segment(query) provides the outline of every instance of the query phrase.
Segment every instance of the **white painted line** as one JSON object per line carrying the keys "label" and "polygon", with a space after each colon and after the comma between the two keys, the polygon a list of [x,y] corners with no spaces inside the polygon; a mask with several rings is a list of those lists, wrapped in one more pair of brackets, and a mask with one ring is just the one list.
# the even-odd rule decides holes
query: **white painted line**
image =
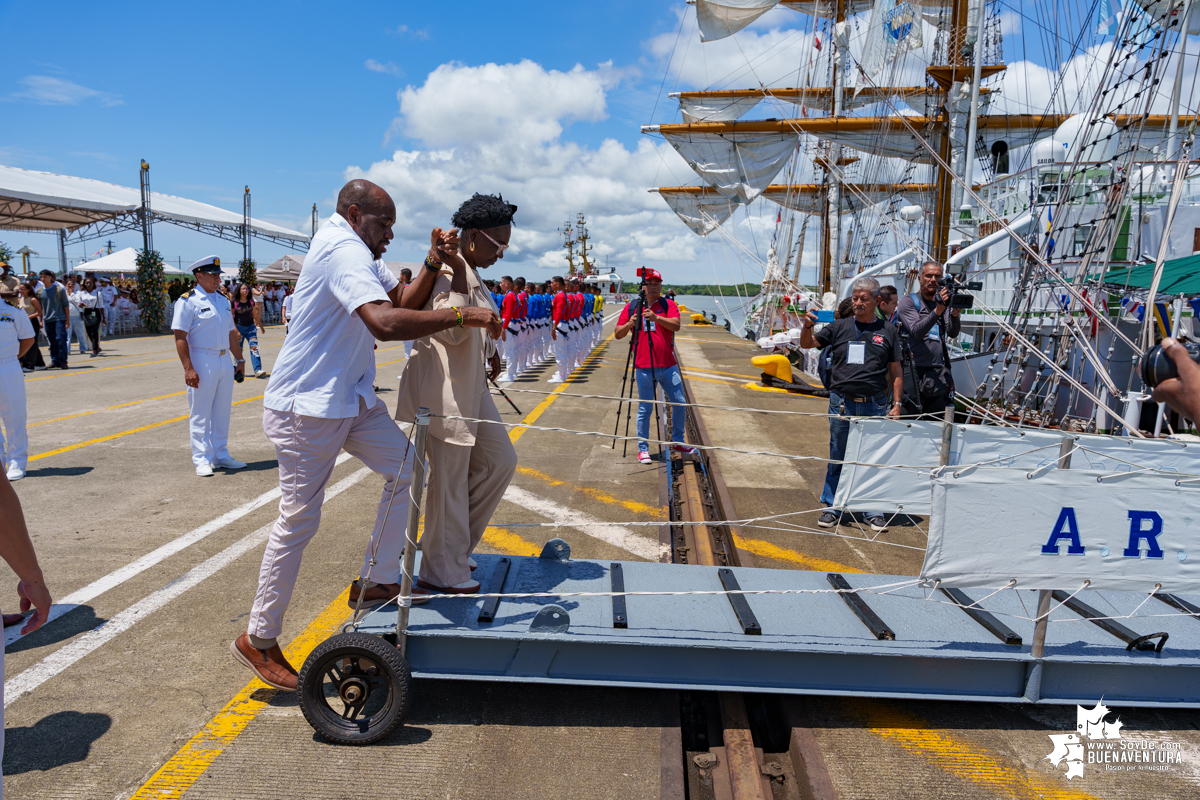
{"label": "white painted line", "polygon": [[638,534],[628,528],[599,519],[538,496],[518,487],[510,485],[505,492],[504,499],[554,521],[562,522],[584,533],[649,561],[658,561],[663,547],[659,542]]}
{"label": "white painted line", "polygon": [[[171,556],[271,502],[280,498],[280,489],[276,487],[260,496],[169,542],[131,563],[122,567],[68,595],[52,606],[46,624],[51,622],[166,559]],[[21,629],[22,625],[18,624],[5,629],[5,647],[22,638]],[[339,465],[352,457],[343,451],[336,459],[335,465]]]}
{"label": "white painted line", "polygon": [[[107,621],[18,674],[4,683],[4,707],[66,669],[131,627],[137,622],[165,606],[188,590],[259,545],[266,542],[274,521],[254,531],[155,592],[117,614]],[[372,473],[369,468],[363,467],[326,491],[325,503]]]}

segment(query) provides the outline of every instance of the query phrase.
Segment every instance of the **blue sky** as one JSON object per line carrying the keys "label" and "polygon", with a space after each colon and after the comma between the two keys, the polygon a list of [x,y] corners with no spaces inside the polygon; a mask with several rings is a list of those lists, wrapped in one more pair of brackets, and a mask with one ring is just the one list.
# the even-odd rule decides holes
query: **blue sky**
{"label": "blue sky", "polygon": [[[569,71],[578,64],[590,69],[611,61],[626,83],[608,95],[606,118],[568,125],[564,137],[593,148],[609,137],[635,147],[640,123],[648,120],[662,73],[645,55],[642,42],[679,24],[671,3],[625,0],[600,3],[456,3],[452,10],[434,3],[359,3],[343,14],[327,3],[56,3],[52,26],[44,3],[0,3],[0,30],[8,31],[0,80],[0,163],[136,186],[139,159],[150,161],[153,188],[237,210],[243,184],[251,186],[255,216],[295,226],[305,225],[312,202],[326,216],[347,167],[386,159],[406,139],[387,135],[398,110],[397,91],[408,84],[419,85],[442,63],[507,64],[530,58],[547,70]],[[199,257],[209,251],[238,255],[238,246],[159,224],[155,242],[167,257]],[[27,243],[43,254],[54,253],[53,237],[3,231],[0,236],[13,247]],[[255,257],[262,262],[286,251],[256,242]],[[392,248],[389,258],[415,258],[416,244]],[[101,243],[71,246],[70,255],[95,251]],[[138,235],[117,236],[117,246],[138,245]],[[41,31],[40,35],[14,36],[16,31]]]}
{"label": "blue sky", "polygon": [[[810,17],[778,8],[732,39],[701,45],[694,26],[695,12],[677,0],[610,0],[604,3],[360,3],[345,13],[326,3],[33,3],[0,1],[0,29],[7,33],[0,77],[0,164],[136,185],[139,159],[150,161],[153,189],[239,210],[243,184],[251,186],[254,216],[306,231],[312,203],[324,218],[347,175],[367,175],[393,192],[400,216],[388,260],[420,260],[430,226],[447,224],[452,210],[473,191],[500,192],[520,206],[513,249],[499,270],[541,280],[564,270],[556,227],[579,211],[588,213],[598,254],[629,279],[639,264],[657,266],[671,282],[720,283],[759,279],[762,269],[719,235],[696,238],[647,187],[695,182],[695,176],[667,145],[638,133],[640,123],[678,121],[678,110],[667,91],[710,86],[794,85],[798,65],[808,61]],[[1002,7],[1009,71],[1004,96],[1038,109],[1054,72],[1039,55],[1050,0]],[[241,246],[160,224],[155,227],[156,246],[168,259],[188,262],[212,252],[235,262]],[[744,246],[763,256],[779,207],[760,200],[725,224]],[[53,256],[56,242],[47,235],[0,231],[0,240]],[[287,251],[256,242],[253,255],[264,264]],[[96,241],[69,247],[71,257],[90,254],[102,245]],[[140,235],[115,236],[116,247],[140,246]],[[1023,23],[1028,49],[1015,46]],[[763,105],[756,116],[784,116]],[[1086,58],[1070,74],[1087,74]],[[1012,62],[1030,58],[1024,71]]]}

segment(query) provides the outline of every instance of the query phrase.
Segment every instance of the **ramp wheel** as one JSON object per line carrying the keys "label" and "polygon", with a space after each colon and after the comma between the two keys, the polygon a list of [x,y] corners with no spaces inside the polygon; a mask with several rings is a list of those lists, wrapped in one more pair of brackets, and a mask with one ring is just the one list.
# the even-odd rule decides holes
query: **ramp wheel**
{"label": "ramp wheel", "polygon": [[333,636],[318,646],[307,659],[299,674],[299,704],[306,719],[318,733],[335,743],[357,745],[371,744],[384,738],[406,719],[411,701],[411,677],[408,665],[397,648],[379,637],[363,633],[346,633]]}

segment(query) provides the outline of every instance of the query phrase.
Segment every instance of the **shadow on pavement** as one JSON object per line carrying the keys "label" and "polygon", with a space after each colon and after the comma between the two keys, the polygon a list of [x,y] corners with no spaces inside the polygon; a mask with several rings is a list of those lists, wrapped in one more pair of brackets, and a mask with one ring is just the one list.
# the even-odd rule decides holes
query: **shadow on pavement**
{"label": "shadow on pavement", "polygon": [[92,630],[107,621],[96,616],[94,608],[90,606],[79,606],[47,624],[40,629],[22,638],[5,648],[6,653],[11,654],[41,647],[63,641],[81,633]]}
{"label": "shadow on pavement", "polygon": [[32,726],[10,728],[5,731],[3,773],[7,776],[34,771],[45,771],[65,764],[86,761],[91,745],[108,731],[113,719],[106,714],[63,711],[44,717]]}
{"label": "shadow on pavement", "polygon": [[71,477],[83,475],[93,471],[94,468],[90,466],[80,466],[76,467],[46,467],[28,470],[25,477]]}

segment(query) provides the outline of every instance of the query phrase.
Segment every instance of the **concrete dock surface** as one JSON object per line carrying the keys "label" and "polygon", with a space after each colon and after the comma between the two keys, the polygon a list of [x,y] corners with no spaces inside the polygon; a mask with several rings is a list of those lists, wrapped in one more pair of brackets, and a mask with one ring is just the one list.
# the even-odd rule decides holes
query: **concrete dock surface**
{"label": "concrete dock surface", "polygon": [[[716,798],[712,784],[690,779],[680,795],[664,764],[696,775],[686,732],[680,742],[679,695],[664,691],[417,680],[409,721],[381,743],[360,749],[329,744],[308,727],[294,695],[269,690],[229,657],[228,643],[245,629],[267,530],[275,518],[276,455],[261,431],[263,379],[235,385],[230,451],[249,468],[199,479],[189,461],[186,388],[169,336],[107,339],[101,359],[71,355],[71,370],[26,374],[32,459],[27,477],[15,484],[54,599],[78,605],[6,649],[4,792],[8,798],[543,798]],[[1200,741],[1195,712],[1118,708],[1124,740],[1180,744],[1181,762],[1164,771],[1118,771],[1091,764],[1072,780],[1046,758],[1055,747],[1049,736],[1076,730],[1075,708],[813,697],[802,701],[830,788],[840,798],[1192,798],[1200,796]],[[634,560],[658,557],[658,527],[630,524],[664,519],[657,480],[663,464],[643,466],[613,438],[511,428],[521,465],[480,550],[534,556],[551,537],[564,538],[577,558]],[[794,524],[745,527],[738,545],[762,568],[916,575],[928,527],[924,519],[898,519],[880,536],[851,519],[834,533],[815,527],[825,463],[716,451],[729,496],[739,517],[791,514]],[[350,617],[344,598],[371,530],[382,480],[348,458],[334,470],[319,533],[307,550],[281,641],[297,661]],[[521,414],[496,397],[503,420],[551,428],[624,434],[626,410],[614,401],[572,395],[619,395],[629,341],[613,341],[609,320],[603,342],[568,384],[549,384],[552,362],[535,367],[506,388]],[[747,409],[825,413],[826,400],[750,390],[756,347],[719,328],[685,325],[676,347],[696,403]],[[768,415],[745,410],[699,409],[714,446],[819,457],[828,455],[828,425],[822,416]],[[392,408],[405,353],[399,343],[380,343],[377,354],[379,396]],[[283,341],[282,327],[269,327],[259,341],[268,371]],[[17,610],[16,579],[0,566],[0,608]],[[790,774],[770,785],[776,798],[809,797]],[[779,742],[755,744],[779,753]]]}

